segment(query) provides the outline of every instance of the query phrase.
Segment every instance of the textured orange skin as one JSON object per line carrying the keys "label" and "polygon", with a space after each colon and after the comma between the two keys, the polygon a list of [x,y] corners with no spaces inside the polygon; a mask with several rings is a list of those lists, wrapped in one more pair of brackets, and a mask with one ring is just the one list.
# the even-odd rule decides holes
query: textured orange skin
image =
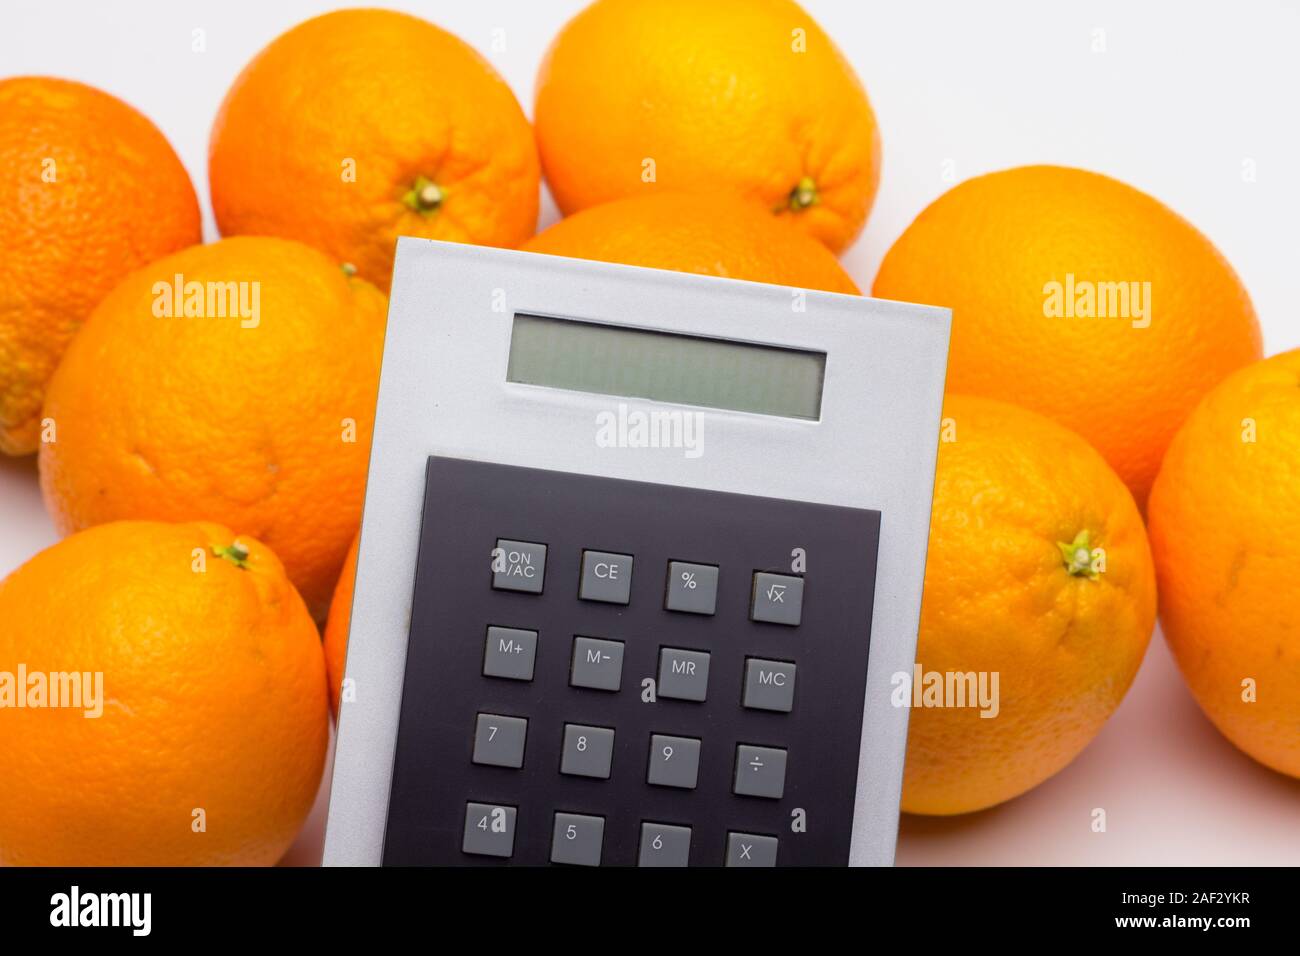
{"label": "textured orange skin", "polygon": [[[316,245],[385,291],[389,287],[396,238],[401,235],[511,247],[531,235],[536,227],[540,173],[532,131],[511,91],[487,61],[461,40],[420,19],[390,10],[339,10],[302,23],[273,41],[251,61],[232,86],[215,120],[210,140],[209,171],[214,214],[222,234],[280,235]],[[441,207],[428,215],[409,209],[402,198],[421,175],[446,191]],[[355,182],[343,181],[343,162],[355,159]]]}
{"label": "textured orange skin", "polygon": [[[0,669],[14,674],[22,663],[29,672],[103,672],[103,716],[87,720],[80,708],[0,709],[0,864],[68,866],[137,865],[273,865],[290,845],[314,802],[328,743],[328,713],[323,660],[314,624],[273,553],[246,535],[236,539],[250,550],[246,570],[213,554],[213,546],[229,546],[237,536],[220,525],[116,522],[81,532],[43,551],[0,583]],[[192,830],[198,807],[206,813],[206,833]],[[195,572],[195,549],[203,551],[206,571]]]}
{"label": "textured orange skin", "polygon": [[351,611],[359,547],[359,535],[349,549],[331,603],[323,639],[331,706],[334,716],[338,716],[342,681],[344,677]]}
{"label": "textured orange skin", "polygon": [[[1065,767],[1093,738],[1123,698],[1139,667],[1155,623],[1156,605],[1155,573],[1143,524],[1131,494],[1094,449],[1076,435],[1044,417],[1004,402],[949,394],[943,414],[955,422],[956,440],[940,444],[917,658],[925,671],[998,671],[1000,707],[997,717],[981,718],[978,708],[912,708],[901,808],[912,813],[947,815],[979,810],[1021,795]],[[1105,550],[1106,568],[1095,581],[1068,573],[1057,542],[1071,543],[1084,528],[1090,532],[1090,547]]]}
{"label": "textured orange skin", "polygon": [[[190,178],[165,138],[148,119],[118,99],[81,83],[42,77],[21,77],[0,81],[0,452],[18,456],[36,451],[44,389],[70,339],[101,298],[127,273],[153,259],[201,241],[200,213]],[[54,183],[43,181],[47,160],[53,160]]]}
{"label": "textured orange skin", "polygon": [[[553,197],[566,214],[602,203],[659,189],[738,194],[784,217],[838,253],[857,237],[869,213],[879,181],[881,144],[875,118],[864,90],[852,68],[813,19],[791,0],[597,0],[571,20],[554,40],[538,72],[534,117],[543,169]],[[796,213],[788,208],[789,195],[804,176],[814,180],[821,201]],[[795,29],[805,30],[806,52],[793,51]],[[655,183],[643,181],[643,163],[654,160]]]}
{"label": "textured orange skin", "polygon": [[[1261,357],[1261,332],[1247,292],[1227,262],[1200,232],[1158,201],[1114,179],[1075,169],[1034,165],[974,178],[952,189],[924,210],[886,255],[872,289],[877,297],[929,303],[954,309],[947,385],[951,390],[1003,399],[1035,409],[1079,433],[1101,452],[1143,506],[1168,442],[1202,394],[1232,371]],[[1068,272],[1081,281],[1151,282],[1151,324],[1135,329],[1130,318],[1046,318],[1044,285],[1064,281]]]}
{"label": "textured orange skin", "polygon": [[[322,620],[349,543],[359,526],[387,302],[373,286],[344,272],[324,255],[300,243],[268,237],[240,237],[189,249],[133,273],[110,293],[72,343],[49,388],[44,414],[56,421],[57,441],[41,445],[39,461],[43,497],[63,533],[118,519],[211,520],[245,530],[275,550],[312,612]],[[243,329],[239,318],[154,317],[154,282],[170,282],[178,272],[188,281],[260,282],[260,325]],[[355,442],[344,441],[344,419],[355,420]]]}
{"label": "textured orange skin", "polygon": [[615,201],[580,212],[552,226],[519,247],[527,251],[725,277],[852,294],[860,294],[856,285],[829,250],[786,222],[773,218],[753,204],[730,196],[707,197],[678,193],[661,192]]}
{"label": "textured orange skin", "polygon": [[[1233,374],[1205,397],[1172,441],[1151,495],[1149,513],[1150,535],[1159,577],[1162,629],[1188,684],[1205,713],[1228,739],[1256,760],[1284,774],[1300,778],[1300,524],[1300,349],[1272,357]],[[1257,701],[1243,702],[1243,679],[1255,681]],[[1255,442],[1242,441],[1246,418],[1255,421]]]}

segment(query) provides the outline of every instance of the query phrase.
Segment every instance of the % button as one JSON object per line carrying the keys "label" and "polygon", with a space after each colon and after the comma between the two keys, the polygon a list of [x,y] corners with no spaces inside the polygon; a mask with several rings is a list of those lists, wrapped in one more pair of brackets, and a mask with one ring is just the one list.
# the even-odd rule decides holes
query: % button
{"label": "% button", "polygon": [[665,603],[667,610],[704,615],[714,615],[716,608],[719,569],[716,565],[699,564],[673,561],[669,563]]}

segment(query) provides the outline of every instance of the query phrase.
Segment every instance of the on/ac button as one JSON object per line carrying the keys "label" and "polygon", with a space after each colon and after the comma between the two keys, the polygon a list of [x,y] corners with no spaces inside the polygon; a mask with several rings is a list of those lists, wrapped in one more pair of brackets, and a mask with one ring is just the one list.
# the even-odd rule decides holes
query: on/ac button
{"label": "on/ac button", "polygon": [[498,538],[492,554],[493,589],[506,590],[538,594],[542,593],[545,571],[547,548],[545,544]]}

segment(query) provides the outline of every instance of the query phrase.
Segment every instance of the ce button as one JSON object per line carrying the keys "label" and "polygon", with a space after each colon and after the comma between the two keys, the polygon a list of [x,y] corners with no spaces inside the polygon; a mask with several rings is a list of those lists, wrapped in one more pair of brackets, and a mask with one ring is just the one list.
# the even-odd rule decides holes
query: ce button
{"label": "ce button", "polygon": [[629,602],[634,556],[590,550],[584,550],[582,554],[581,579],[579,597],[584,600],[627,605]]}

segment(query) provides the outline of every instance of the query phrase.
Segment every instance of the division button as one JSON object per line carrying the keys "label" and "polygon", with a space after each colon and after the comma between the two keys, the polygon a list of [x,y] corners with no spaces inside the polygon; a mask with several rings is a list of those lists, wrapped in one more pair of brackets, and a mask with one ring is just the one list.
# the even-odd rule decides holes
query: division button
{"label": "division button", "polygon": [[651,738],[650,759],[647,780],[648,784],[684,789],[696,789],[701,743],[700,739],[654,734]]}
{"label": "division button", "polygon": [[498,805],[470,802],[467,806],[463,835],[462,851],[467,854],[507,858],[512,856],[515,836],[517,808],[513,806]]}
{"label": "division button", "polygon": [[565,724],[562,751],[561,774],[606,779],[610,778],[615,731],[610,728],[571,724]]}
{"label": "division button", "polygon": [[528,721],[523,718],[483,713],[477,714],[472,762],[476,764],[505,767],[518,769],[522,768]]}
{"label": "division button", "polygon": [[498,539],[492,555],[493,589],[506,590],[542,594],[546,562],[547,546],[543,544],[503,539]]}
{"label": "division button", "polygon": [[584,600],[627,605],[629,601],[634,556],[588,550],[582,552],[581,579],[579,597]]}
{"label": "division button", "polygon": [[484,676],[526,681],[533,680],[537,638],[537,631],[504,627],[490,626],[487,631],[483,669]]}
{"label": "division button", "polygon": [[719,570],[718,566],[669,561],[665,601],[666,609],[680,612],[707,615],[714,615],[716,608],[716,600]]}
{"label": "division button", "polygon": [[753,578],[753,585],[750,616],[752,620],[794,626],[800,625],[804,583],[803,578],[756,571]]}
{"label": "division button", "polygon": [[725,867],[775,867],[779,840],[771,836],[734,832],[728,832]]}
{"label": "division button", "polygon": [[599,866],[601,861],[605,820],[602,816],[557,812],[554,818],[553,836],[550,859],[552,863],[585,866]]}
{"label": "division button", "polygon": [[657,692],[658,697],[702,702],[706,699],[709,671],[710,653],[673,648],[661,648]]}
{"label": "division button", "polygon": [[787,752],[783,749],[742,744],[737,746],[734,785],[734,794],[774,799],[779,799],[783,797]]}
{"label": "division button", "polygon": [[622,642],[586,637],[575,637],[574,642],[570,678],[570,686],[611,691],[616,691],[620,689],[624,646]]}
{"label": "division button", "polygon": [[684,867],[688,866],[692,832],[691,827],[649,822],[642,822],[641,827],[638,863],[638,867]]}
{"label": "division button", "polygon": [[743,697],[743,707],[748,708],[788,713],[792,710],[796,671],[796,664],[749,657],[746,661]]}

